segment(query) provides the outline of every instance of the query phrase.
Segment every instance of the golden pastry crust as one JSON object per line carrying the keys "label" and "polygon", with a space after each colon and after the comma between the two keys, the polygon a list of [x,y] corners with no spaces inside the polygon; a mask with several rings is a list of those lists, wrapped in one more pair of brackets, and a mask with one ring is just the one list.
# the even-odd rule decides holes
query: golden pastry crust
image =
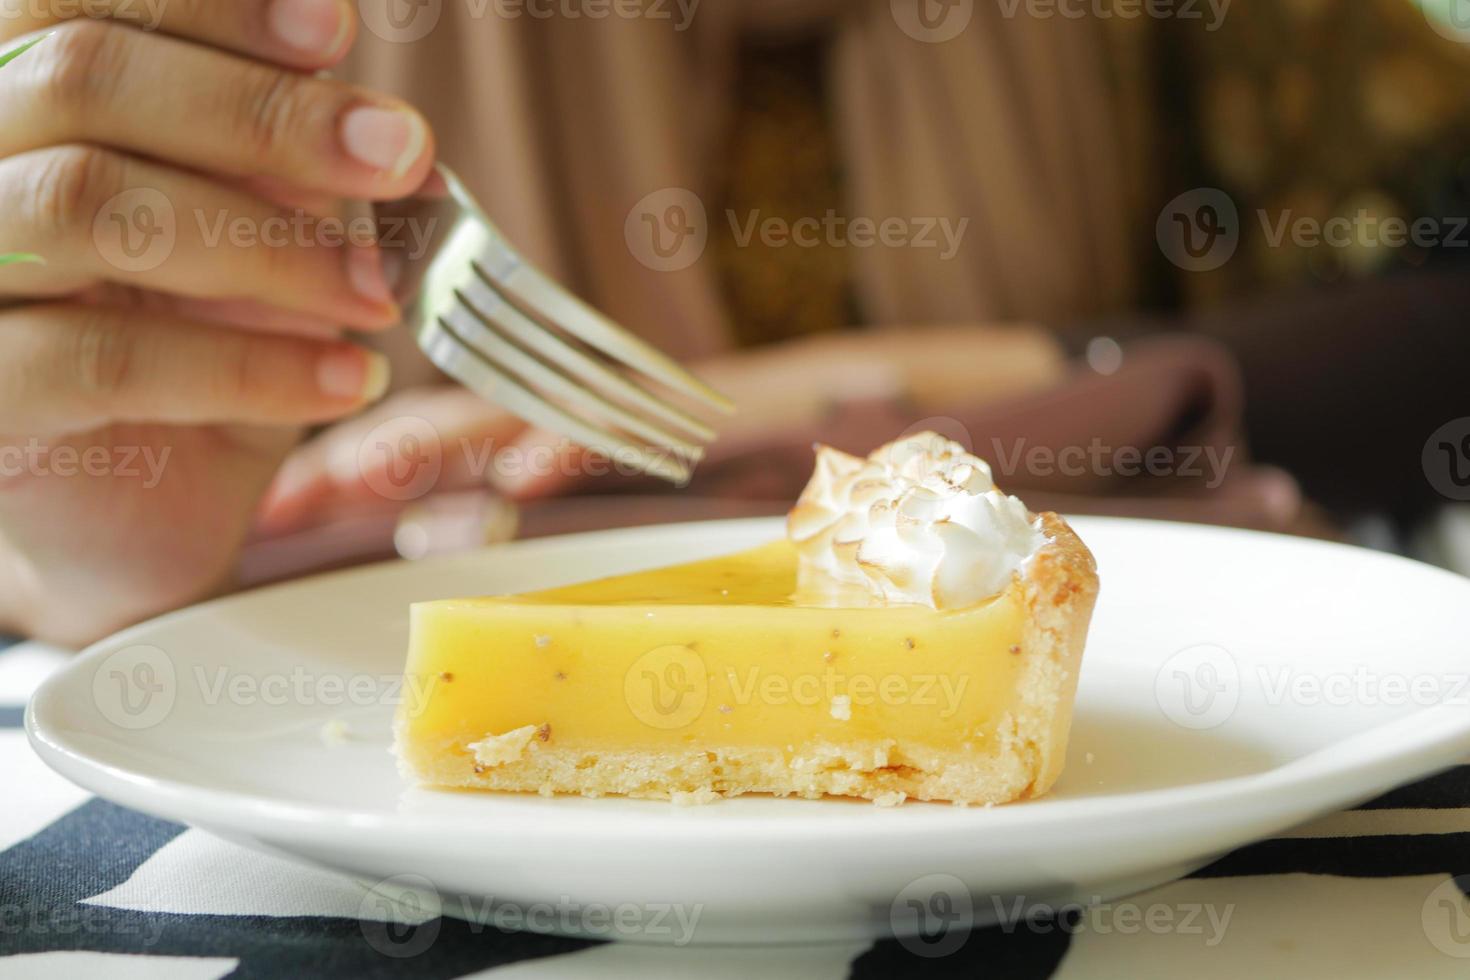
{"label": "golden pastry crust", "polygon": [[404,775],[426,785],[590,796],[619,795],[697,803],[750,793],[817,798],[827,795],[858,797],[889,806],[911,799],[988,806],[1041,795],[1053,786],[1064,765],[1079,667],[1099,584],[1093,556],[1071,528],[1055,513],[1039,515],[1046,541],[1012,582],[1025,611],[1022,641],[1015,655],[1023,659],[1016,710],[999,721],[994,739],[974,751],[938,750],[892,740],[810,744],[785,750],[769,747],[691,746],[680,749],[592,751],[559,747],[554,733],[516,741],[521,750],[512,757],[488,766],[489,756],[470,765],[463,745],[416,745],[399,734],[397,746]]}
{"label": "golden pastry crust", "polygon": [[1064,766],[1077,683],[1086,638],[1099,589],[1095,560],[1089,549],[1059,515],[1049,512],[1040,515],[1041,527],[1047,540],[1018,581],[1026,612],[1022,655],[1027,657],[1027,669],[1021,681],[1022,713],[1016,720],[1017,751],[1034,757],[1027,767],[1033,774],[1032,781],[1016,798],[1036,797],[1048,791],[1058,778]]}

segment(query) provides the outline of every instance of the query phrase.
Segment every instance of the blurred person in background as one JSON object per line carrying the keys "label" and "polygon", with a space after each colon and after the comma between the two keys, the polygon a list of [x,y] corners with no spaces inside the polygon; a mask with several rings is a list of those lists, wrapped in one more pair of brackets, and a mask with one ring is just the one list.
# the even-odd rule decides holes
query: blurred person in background
{"label": "blurred person in background", "polygon": [[[697,4],[471,3],[431,0],[202,0],[165,10],[155,32],[125,22],[71,23],[0,73],[10,92],[0,183],[67,202],[8,233],[0,246],[47,253],[45,231],[92,220],[101,204],[146,176],[173,198],[336,214],[342,198],[385,200],[414,191],[437,158],[455,169],[509,238],[531,259],[609,315],[695,367],[742,405],[687,493],[785,506],[806,478],[814,438],[860,452],[918,424],[968,439],[1004,485],[1046,505],[1324,534],[1366,510],[1408,521],[1436,499],[1419,462],[1428,433],[1463,412],[1467,233],[1453,218],[1470,212],[1470,45],[1408,0],[1295,0],[1271,5],[787,0]],[[450,449],[483,440],[508,453],[556,443],[440,378],[398,330],[378,250],[354,250],[330,272],[311,251],[244,256],[181,245],[153,277],[14,268],[6,271],[8,362],[33,380],[10,428],[85,447],[138,441],[174,451],[157,488],[91,482],[49,493],[42,480],[9,479],[0,514],[0,626],[72,642],[234,583],[242,541],[284,535],[386,505],[360,452],[365,436],[398,417],[428,419],[442,438],[441,490],[488,483],[515,499],[653,489],[643,480],[584,476],[571,455],[550,472],[470,467]],[[338,338],[340,328],[367,332],[392,363],[392,388],[379,406],[334,425],[383,393],[378,364]],[[66,396],[71,361],[90,344],[125,367]],[[79,621],[53,599],[80,589],[111,596]],[[1391,243],[1381,232],[1386,220],[1430,221],[1437,233]],[[59,18],[15,10],[2,29],[14,39]],[[108,353],[117,332],[148,339],[150,357]],[[229,399],[193,379],[229,377]],[[315,395],[281,391],[309,375]],[[325,67],[357,90],[308,75]],[[169,345],[151,337],[167,316]]]}
{"label": "blurred person in background", "polygon": [[[430,5],[402,28],[369,19],[346,72],[427,108],[442,148],[513,241],[612,316],[740,390],[763,391],[735,426],[790,430],[804,417],[830,420],[832,402],[880,391],[904,402],[909,418],[954,414],[1066,385],[1067,360],[1100,336],[1122,340],[1171,330],[1221,343],[1243,366],[1244,399],[1203,344],[1173,352],[1183,361],[1108,388],[1096,398],[1137,414],[1110,431],[1063,400],[1055,447],[1088,443],[1097,428],[1119,445],[1148,446],[1201,434],[1195,411],[1247,432],[1254,454],[1303,478],[1309,495],[1346,512],[1369,507],[1412,513],[1432,497],[1418,462],[1424,438],[1463,410],[1456,370],[1470,343],[1458,320],[1466,284],[1458,269],[1470,238],[1452,219],[1470,208],[1470,46],[1451,40],[1410,0],[1164,6],[1176,16],[1151,19],[1129,4],[1059,6],[988,3],[919,6],[885,3],[747,1],[637,18],[548,16],[474,17],[460,4]],[[1236,461],[1240,480],[1205,492],[1183,480],[1060,479],[1017,470],[1007,482],[1090,494],[1202,497],[1181,512],[1281,528],[1300,521],[1292,482]],[[860,245],[852,227],[808,234],[809,246],[780,238],[781,230],[830,215],[901,222],[895,244]],[[1234,208],[1227,240],[1204,263],[1191,262],[1181,231],[1205,242],[1209,212],[1220,196]],[[1377,229],[1428,217],[1440,235],[1394,247]],[[1295,234],[1336,220],[1354,223],[1330,242]],[[686,253],[658,262],[654,235]],[[696,222],[706,245],[681,240],[681,223]],[[988,431],[971,433],[991,458]]]}

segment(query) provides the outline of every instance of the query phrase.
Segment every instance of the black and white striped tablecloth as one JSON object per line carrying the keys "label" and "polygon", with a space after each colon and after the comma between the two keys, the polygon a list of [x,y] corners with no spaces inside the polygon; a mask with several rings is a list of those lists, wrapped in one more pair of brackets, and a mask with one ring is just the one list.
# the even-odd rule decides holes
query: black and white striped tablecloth
{"label": "black and white striped tablecloth", "polygon": [[637,978],[641,980],[698,976],[706,980],[869,977],[1043,978],[1310,977],[1467,978],[1470,966],[1470,764],[1388,794],[1373,802],[1240,850],[1189,877],[1128,900],[1048,922],[974,930],[947,956],[921,956],[897,942],[776,949],[676,949],[562,939],[437,919],[433,941],[413,956],[386,955],[374,939],[383,924],[361,920],[363,890],[351,881],[245,850],[188,828],[145,816],[90,796],[46,768],[29,749],[21,729],[23,699],[63,655],[26,643],[0,651],[0,768],[6,800],[0,806],[0,977],[193,978],[310,976],[345,977]]}

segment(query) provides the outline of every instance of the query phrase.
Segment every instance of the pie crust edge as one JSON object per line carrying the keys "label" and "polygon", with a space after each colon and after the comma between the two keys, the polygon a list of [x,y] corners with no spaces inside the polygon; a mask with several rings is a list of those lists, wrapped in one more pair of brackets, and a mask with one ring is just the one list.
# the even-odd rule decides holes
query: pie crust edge
{"label": "pie crust edge", "polygon": [[407,740],[399,718],[394,746],[404,776],[419,785],[588,796],[618,795],[696,804],[749,793],[818,798],[827,795],[855,797],[889,805],[912,799],[989,806],[1039,796],[1052,788],[1064,766],[1080,663],[1099,586],[1094,556],[1061,516],[1049,512],[1038,515],[1045,542],[1011,582],[1025,609],[1015,710],[998,720],[992,744],[979,751],[938,750],[891,740],[804,745],[793,755],[778,748],[762,747],[594,751],[558,748],[553,733],[544,738],[530,726],[502,763],[478,766],[463,746],[428,746]]}

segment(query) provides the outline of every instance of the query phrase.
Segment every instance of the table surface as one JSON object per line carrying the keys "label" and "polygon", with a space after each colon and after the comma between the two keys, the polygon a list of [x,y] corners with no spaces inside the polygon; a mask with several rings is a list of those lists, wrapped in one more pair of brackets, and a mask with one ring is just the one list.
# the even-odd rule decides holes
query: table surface
{"label": "table surface", "polygon": [[8,798],[0,810],[0,977],[198,978],[299,976],[359,977],[657,978],[914,977],[1314,977],[1465,978],[1470,968],[1470,764],[1392,792],[1372,802],[1236,851],[1184,880],[1058,921],[974,930],[946,956],[927,956],[898,942],[777,949],[675,949],[599,943],[510,932],[445,918],[424,924],[432,940],[384,944],[381,923],[359,919],[364,891],[349,880],[249,851],[188,828],[139,814],[91,796],[46,768],[28,747],[21,726],[25,697],[66,655],[31,643],[0,649],[0,763]]}

